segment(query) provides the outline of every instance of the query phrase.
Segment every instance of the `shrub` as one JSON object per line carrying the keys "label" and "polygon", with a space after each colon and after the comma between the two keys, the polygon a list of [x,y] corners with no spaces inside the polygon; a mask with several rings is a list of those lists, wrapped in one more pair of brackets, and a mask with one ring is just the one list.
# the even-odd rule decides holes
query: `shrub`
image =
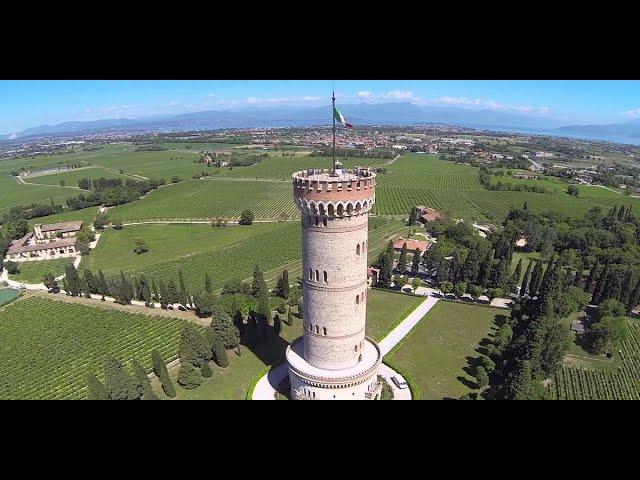
{"label": "shrub", "polygon": [[104,386],[95,375],[91,371],[87,375],[88,400],[108,400],[108,395],[106,390]]}
{"label": "shrub", "polygon": [[159,379],[161,381],[163,390],[170,398],[174,398],[176,394],[175,388],[170,378],[164,360],[156,348],[151,353],[152,360],[153,364],[153,370],[156,375]]}
{"label": "shrub", "polygon": [[210,366],[209,362],[205,362],[201,368],[201,375],[205,378],[210,378],[213,374],[213,372]]}
{"label": "shrub", "polygon": [[213,340],[213,345],[212,345],[214,360],[220,367],[224,368],[228,367],[229,363],[227,355],[222,338],[218,335],[214,335]]}
{"label": "shrub", "polygon": [[5,263],[5,267],[8,273],[11,274],[16,274],[20,273],[20,271],[18,263],[10,261]]}

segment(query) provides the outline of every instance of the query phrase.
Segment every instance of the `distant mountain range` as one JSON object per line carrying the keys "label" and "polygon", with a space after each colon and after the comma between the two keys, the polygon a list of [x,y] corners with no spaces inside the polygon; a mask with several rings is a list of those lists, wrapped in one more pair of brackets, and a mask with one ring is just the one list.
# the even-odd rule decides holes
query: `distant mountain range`
{"label": "distant mountain range", "polygon": [[[534,116],[486,109],[478,110],[454,107],[421,106],[406,102],[375,104],[348,104],[340,105],[341,110],[349,121],[356,125],[400,125],[441,124],[492,130],[513,130],[560,135],[583,135],[593,138],[620,137],[640,139],[640,119],[620,124],[562,126],[558,121],[544,116]],[[11,134],[0,135],[0,140],[23,139],[28,137],[65,135],[108,132],[122,132],[139,133],[155,131],[162,132],[229,128],[274,127],[297,127],[331,125],[331,105],[319,107],[269,107],[246,109],[239,111],[205,111],[173,115],[166,115],[134,119],[121,118],[90,121],[74,121],[51,125],[42,125]]]}

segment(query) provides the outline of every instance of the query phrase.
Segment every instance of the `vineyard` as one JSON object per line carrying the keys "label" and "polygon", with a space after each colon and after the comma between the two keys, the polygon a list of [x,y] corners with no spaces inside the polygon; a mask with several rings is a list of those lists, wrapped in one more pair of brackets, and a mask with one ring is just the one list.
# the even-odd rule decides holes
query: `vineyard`
{"label": "vineyard", "polygon": [[555,398],[564,400],[603,399],[631,399],[636,400],[640,399],[640,325],[633,321],[629,321],[629,339],[622,345],[621,363],[617,370],[607,371],[565,366],[556,374],[553,391]]}
{"label": "vineyard", "polygon": [[293,199],[293,190],[290,182],[255,181],[223,179],[209,180],[204,179],[190,181],[157,189],[140,200],[116,207],[110,210],[110,217],[114,220],[130,221],[160,219],[210,219],[221,217],[232,220],[239,218],[243,210],[248,209],[253,211],[256,219],[298,218],[298,211]]}
{"label": "vineyard", "polygon": [[103,375],[101,361],[109,353],[126,363],[137,357],[147,371],[151,371],[150,351],[156,347],[167,361],[177,357],[179,338],[184,320],[133,314],[33,297],[12,303],[0,311],[0,341],[2,356],[0,367],[0,399],[82,399],[86,397],[86,376],[88,371],[92,371],[101,379]]}

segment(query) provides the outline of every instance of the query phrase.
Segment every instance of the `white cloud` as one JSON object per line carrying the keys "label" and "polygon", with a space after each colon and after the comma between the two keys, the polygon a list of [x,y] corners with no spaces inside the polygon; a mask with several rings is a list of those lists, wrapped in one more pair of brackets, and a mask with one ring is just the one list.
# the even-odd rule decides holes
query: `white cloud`
{"label": "white cloud", "polygon": [[259,104],[265,105],[288,104],[303,103],[316,102],[320,100],[320,97],[314,96],[292,97],[267,97],[269,98],[251,96],[246,98],[246,103],[254,105]]}
{"label": "white cloud", "polygon": [[413,92],[409,90],[393,90],[388,92],[383,96],[386,98],[398,100],[418,100],[419,98],[414,96]]}
{"label": "white cloud", "polygon": [[314,96],[304,96],[302,99],[302,100],[307,101],[316,101],[320,100],[320,97]]}
{"label": "white cloud", "polygon": [[546,115],[550,113],[551,109],[546,106],[513,105],[500,103],[490,99],[470,98],[463,96],[456,97],[448,96],[444,96],[429,100],[425,104],[439,104],[469,107],[486,108],[484,109],[503,111],[512,111],[522,113],[528,113],[533,114]]}
{"label": "white cloud", "polygon": [[372,96],[373,94],[373,92],[369,91],[359,91],[358,93],[357,91],[357,96],[361,98],[368,98]]}
{"label": "white cloud", "polygon": [[638,118],[640,118],[640,108],[635,108],[637,109],[634,109],[623,112],[624,115],[633,119]]}

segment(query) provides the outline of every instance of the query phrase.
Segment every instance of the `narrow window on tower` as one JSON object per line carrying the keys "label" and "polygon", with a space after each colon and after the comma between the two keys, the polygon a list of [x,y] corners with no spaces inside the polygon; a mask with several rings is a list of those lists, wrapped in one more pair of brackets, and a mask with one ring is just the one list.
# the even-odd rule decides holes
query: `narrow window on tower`
{"label": "narrow window on tower", "polygon": [[326,327],[323,327],[323,335],[325,336],[327,335],[327,331]]}
{"label": "narrow window on tower", "polygon": [[356,305],[359,305],[360,301],[359,295],[356,295]]}
{"label": "narrow window on tower", "polygon": [[319,272],[317,269],[315,272],[316,282],[319,282],[320,280]]}
{"label": "narrow window on tower", "polygon": [[319,327],[317,324],[315,327],[315,333],[318,334],[319,334]]}
{"label": "narrow window on tower", "polygon": [[328,283],[328,279],[327,272],[325,271],[323,271],[323,279],[324,283]]}
{"label": "narrow window on tower", "polygon": [[313,280],[313,272],[311,268],[309,268],[309,280]]}
{"label": "narrow window on tower", "polygon": [[356,248],[356,255],[359,256],[360,256],[360,244],[358,244]]}
{"label": "narrow window on tower", "polygon": [[327,225],[327,218],[323,218],[323,226],[326,227]]}

